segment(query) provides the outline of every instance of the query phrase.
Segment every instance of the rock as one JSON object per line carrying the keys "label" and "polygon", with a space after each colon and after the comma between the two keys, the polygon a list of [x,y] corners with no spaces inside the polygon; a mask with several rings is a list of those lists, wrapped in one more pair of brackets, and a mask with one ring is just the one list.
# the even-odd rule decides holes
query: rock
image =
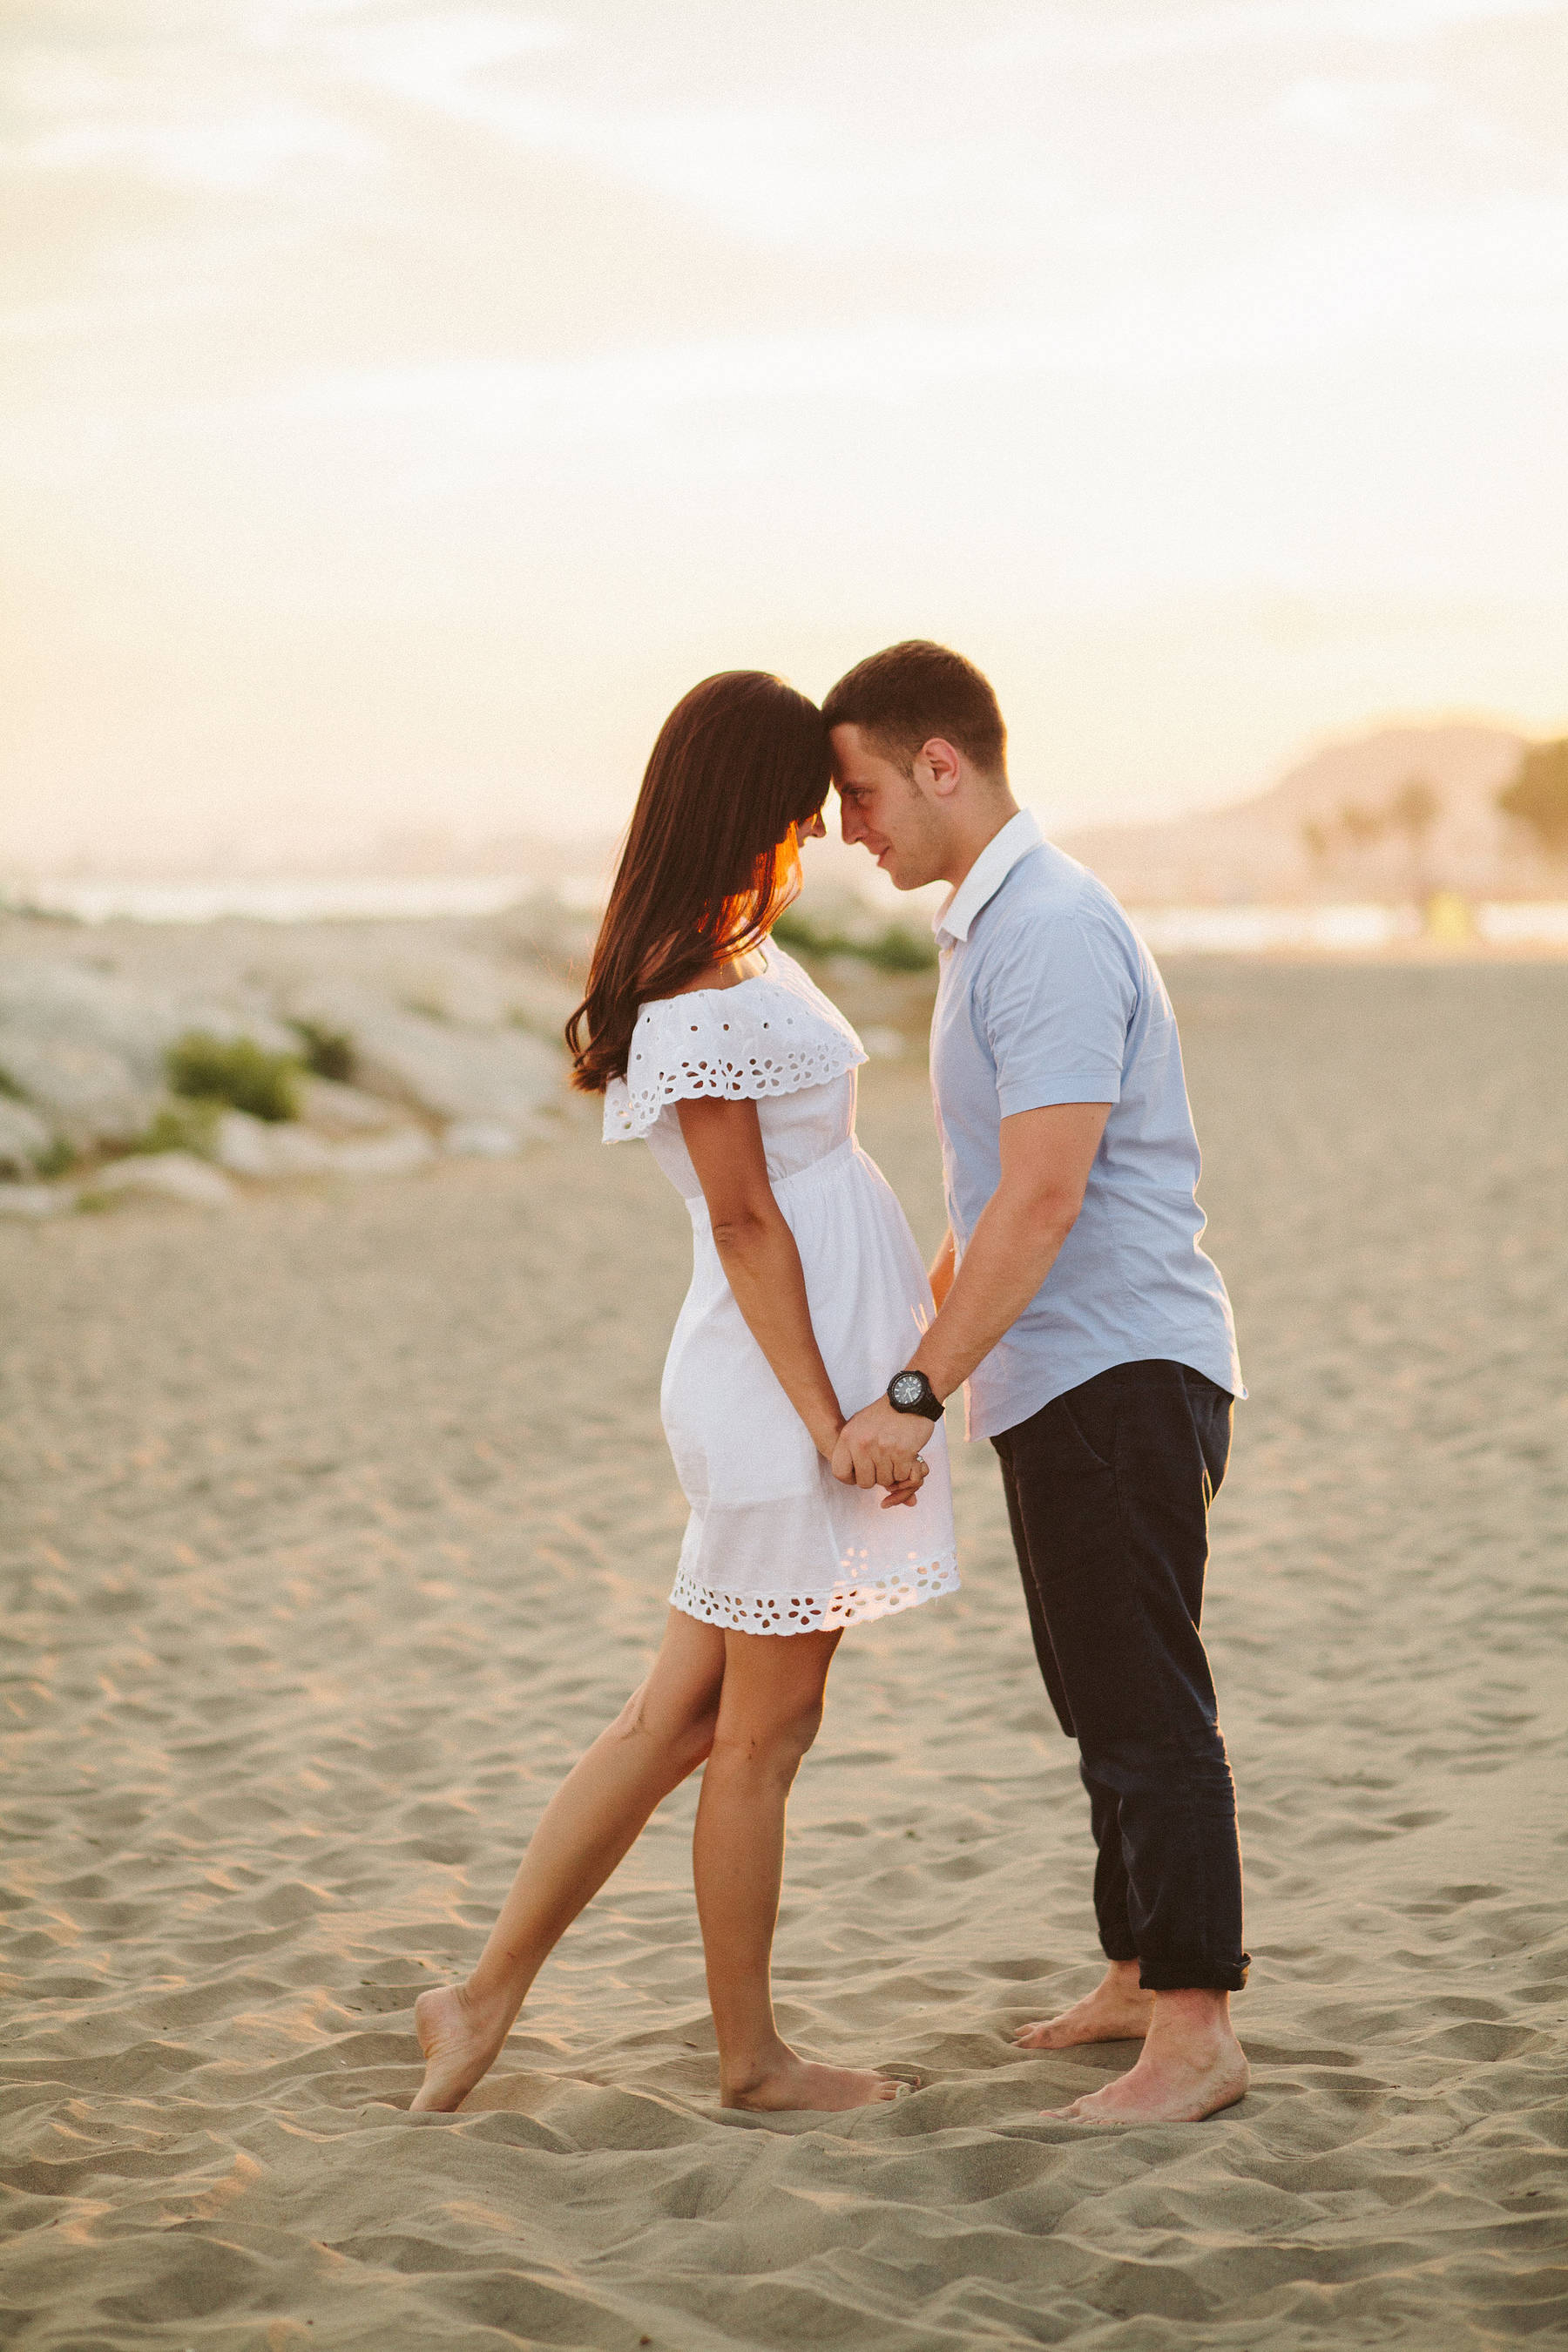
{"label": "rock", "polygon": [[50,1118],[57,1130],[81,1147],[129,1139],[144,1130],[163,1092],[163,1055],[178,1036],[195,1028],[226,1037],[246,1035],[272,1051],[296,1047],[299,1041],[268,1015],[241,1015],[205,1002],[144,990],[79,964],[29,961],[0,965],[0,1069]]}
{"label": "rock", "polygon": [[111,1046],[69,1032],[68,1027],[9,1017],[10,1008],[0,1005],[0,1068],[50,1114],[57,1128],[79,1146],[123,1140],[142,1132],[152,1116],[161,1090],[155,1078],[139,1079],[130,1059]]}
{"label": "rock", "polygon": [[331,1172],[333,1163],[333,1145],[296,1122],[266,1122],[242,1111],[228,1110],[219,1118],[214,1140],[215,1158],[231,1173],[257,1180]]}
{"label": "rock", "polygon": [[362,1177],[409,1172],[431,1162],[436,1148],[423,1130],[403,1123],[376,1135],[339,1141],[326,1138],[295,1122],[268,1123],[233,1110],[220,1119],[216,1135],[216,1158],[232,1173],[255,1180],[329,1176]]}
{"label": "rock", "polygon": [[[340,965],[335,982],[393,1007],[459,1027],[493,1030],[513,1025],[534,1031],[558,1044],[561,1027],[577,1002],[575,993],[537,964],[503,959],[417,936],[416,925],[381,943],[367,939],[349,961]],[[339,1018],[326,1024],[355,1032],[352,1021]],[[327,982],[325,974],[318,971],[312,992]],[[311,1018],[310,1007],[301,1003],[298,1009]]]}
{"label": "rock", "polygon": [[76,1205],[79,1189],[73,1185],[0,1184],[0,1218],[39,1219],[64,1213]]}
{"label": "rock", "polygon": [[436,1148],[430,1138],[421,1130],[405,1127],[381,1137],[333,1146],[332,1168],[336,1173],[355,1178],[406,1174],[429,1164],[436,1158]]}
{"label": "rock", "polygon": [[489,1121],[519,1125],[559,1094],[565,1056],[522,1029],[462,1026],[391,1006],[362,991],[333,987],[300,999],[294,1008],[303,1017],[324,1020],[353,1035],[357,1075],[365,1087],[447,1122]]}
{"label": "rock", "polygon": [[30,1174],[53,1140],[50,1129],[40,1118],[25,1105],[0,1096],[0,1173],[20,1177]]}
{"label": "rock", "polygon": [[396,1110],[384,1100],[357,1087],[310,1076],[302,1084],[300,1093],[300,1117],[302,1123],[320,1133],[357,1135],[383,1130],[398,1123]]}
{"label": "rock", "polygon": [[178,1151],[130,1157],[111,1162],[97,1172],[85,1191],[89,1195],[145,1192],[198,1207],[214,1208],[227,1205],[236,1196],[232,1183],[219,1170],[188,1153]]}
{"label": "rock", "polygon": [[508,972],[506,988],[509,1020],[551,1044],[558,1053],[563,1048],[563,1026],[580,1001],[579,992],[554,979],[550,973],[537,969]]}
{"label": "rock", "polygon": [[515,1127],[500,1123],[475,1120],[448,1125],[442,1138],[443,1149],[450,1155],[489,1158],[503,1158],[515,1155],[521,1148],[524,1138]]}

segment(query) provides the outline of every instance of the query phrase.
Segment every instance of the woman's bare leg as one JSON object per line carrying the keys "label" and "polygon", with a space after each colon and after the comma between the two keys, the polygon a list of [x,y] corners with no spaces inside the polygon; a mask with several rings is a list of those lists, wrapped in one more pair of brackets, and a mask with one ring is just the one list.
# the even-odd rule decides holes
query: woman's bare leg
{"label": "woman's bare leg", "polygon": [[725,1670],[725,1635],[672,1609],[658,1654],[647,1680],[569,1773],[539,1822],[478,1964],[462,1985],[426,1991],[416,2001],[415,2024],[427,2067],[425,2081],[412,2104],[414,2112],[455,2110],[492,2063],[542,1964],[563,1933],[626,1854],[655,1809],[706,1758],[712,1741]]}
{"label": "woman's bare leg", "polygon": [[894,2097],[897,2084],[874,2074],[813,2063],[797,2056],[778,2033],[772,2005],[770,1963],[781,1885],[786,1803],[791,1784],[820,1723],[826,1676],[840,1635],[836,1632],[778,1636],[728,1633],[720,1709],[699,1805],[694,1844],[694,1876],[721,2063],[721,2099],[725,2105],[768,2110],[843,2110]]}

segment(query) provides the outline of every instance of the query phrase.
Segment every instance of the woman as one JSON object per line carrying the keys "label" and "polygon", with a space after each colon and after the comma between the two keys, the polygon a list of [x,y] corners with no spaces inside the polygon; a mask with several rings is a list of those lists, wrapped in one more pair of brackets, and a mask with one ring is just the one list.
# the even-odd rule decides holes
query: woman
{"label": "woman", "polygon": [[853,1136],[859,1044],[848,1024],[768,935],[800,885],[799,838],[819,836],[830,774],[827,738],[816,707],[776,677],[738,671],[705,680],[669,716],[649,762],[593,961],[586,996],[566,1028],[579,1088],[605,1094],[605,1139],[646,1139],[693,1217],[695,1270],[666,1362],[661,1413],[690,1512],[662,1643],[648,1677],[567,1778],[542,1818],[481,1957],[466,1984],[421,1995],[415,2019],[427,2069],[416,2110],[453,2110],[492,2063],[542,1961],[672,1789],[705,1763],[694,1841],[694,1874],[725,2105],[758,2109],[842,2110],[895,2096],[900,2085],[876,2074],[813,2063],[788,2048],[773,2022],[770,1978],[788,1790],[819,1725],[827,1669],[846,1625],[923,1601],[958,1585],[943,1432],[938,1427],[906,1484],[881,1495],[835,1480],[829,1466],[845,1418],[877,1395],[912,1351],[931,1304],[923,1267],[900,1207]]}

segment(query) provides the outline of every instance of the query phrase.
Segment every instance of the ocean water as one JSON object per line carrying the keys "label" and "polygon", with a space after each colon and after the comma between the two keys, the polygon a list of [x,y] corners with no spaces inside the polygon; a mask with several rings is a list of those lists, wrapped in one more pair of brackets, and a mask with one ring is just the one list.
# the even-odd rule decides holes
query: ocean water
{"label": "ocean water", "polygon": [[[604,903],[605,878],[587,875],[545,884],[518,874],[506,877],[134,881],[61,880],[36,883],[15,894],[12,903],[93,923],[116,919],[166,924],[197,924],[226,918],[279,923],[332,920],[412,920],[498,915],[543,891],[573,912],[593,913]],[[1256,954],[1274,952],[1375,953],[1415,941],[1424,930],[1420,910],[1375,901],[1312,906],[1254,905],[1130,908],[1131,918],[1155,953]],[[1568,947],[1568,902],[1482,902],[1467,910],[1477,938],[1483,945]],[[927,919],[945,894],[937,887],[900,901],[876,875],[864,894],[882,913],[896,912],[913,924]]]}
{"label": "ocean water", "polygon": [[155,923],[198,924],[226,918],[281,923],[346,919],[409,920],[498,915],[532,897],[542,887],[570,909],[589,911],[602,903],[603,887],[598,878],[570,879],[544,887],[523,876],[469,877],[339,878],[142,881],[71,880],[39,882],[16,893],[15,903],[89,922],[121,919]]}

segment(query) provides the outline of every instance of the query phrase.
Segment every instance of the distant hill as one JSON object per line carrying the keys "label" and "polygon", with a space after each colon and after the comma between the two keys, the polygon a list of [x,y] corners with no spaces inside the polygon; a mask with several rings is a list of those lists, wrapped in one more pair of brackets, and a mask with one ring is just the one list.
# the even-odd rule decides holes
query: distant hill
{"label": "distant hill", "polygon": [[[1479,725],[1389,728],[1320,751],[1254,799],[1153,824],[1101,827],[1061,835],[1060,845],[1092,869],[1128,905],[1408,898],[1445,887],[1470,896],[1563,896],[1568,889],[1568,866],[1548,861],[1498,814],[1494,794],[1512,778],[1527,739],[1513,731]],[[1405,826],[1391,819],[1404,794]]]}

